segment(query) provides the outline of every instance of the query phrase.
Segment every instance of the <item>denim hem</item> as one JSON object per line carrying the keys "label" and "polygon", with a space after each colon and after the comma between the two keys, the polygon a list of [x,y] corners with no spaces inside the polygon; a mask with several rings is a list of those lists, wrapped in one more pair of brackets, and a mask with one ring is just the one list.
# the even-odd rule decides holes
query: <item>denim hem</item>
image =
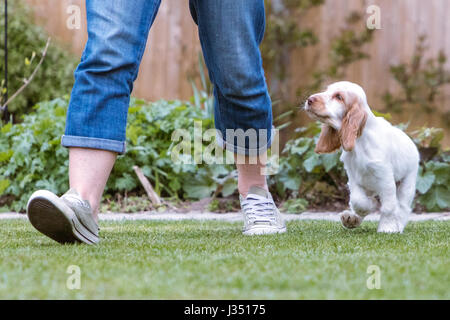
{"label": "denim hem", "polygon": [[274,128],[272,126],[272,129],[268,132],[270,132],[270,136],[268,140],[269,140],[267,144],[263,146],[258,146],[257,150],[252,148],[247,148],[240,146],[231,144],[226,141],[223,140],[222,134],[217,130],[216,137],[216,142],[222,149],[231,151],[232,152],[237,154],[246,155],[260,155],[268,149],[269,149],[272,144],[273,141],[276,133]]}
{"label": "denim hem", "polygon": [[63,135],[61,139],[61,145],[65,147],[77,147],[84,148],[99,149],[109,151],[116,152],[120,154],[124,154],[126,149],[126,145],[125,141],[120,141],[108,139],[88,137],[77,136],[67,135]]}

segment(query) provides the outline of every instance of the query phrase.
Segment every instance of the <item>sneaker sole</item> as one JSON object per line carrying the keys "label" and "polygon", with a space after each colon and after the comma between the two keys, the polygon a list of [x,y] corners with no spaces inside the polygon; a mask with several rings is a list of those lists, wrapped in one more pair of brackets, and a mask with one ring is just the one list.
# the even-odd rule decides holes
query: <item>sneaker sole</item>
{"label": "sneaker sole", "polygon": [[69,243],[79,243],[94,244],[98,243],[99,238],[83,226],[71,208],[66,205],[57,196],[50,192],[45,190],[39,190],[32,194],[27,205],[27,215],[30,222],[37,230],[52,239],[62,244]]}
{"label": "sneaker sole", "polygon": [[280,228],[276,228],[258,227],[254,227],[250,229],[242,232],[244,233],[242,234],[250,236],[255,235],[260,235],[277,234],[284,233],[287,231],[286,227]]}

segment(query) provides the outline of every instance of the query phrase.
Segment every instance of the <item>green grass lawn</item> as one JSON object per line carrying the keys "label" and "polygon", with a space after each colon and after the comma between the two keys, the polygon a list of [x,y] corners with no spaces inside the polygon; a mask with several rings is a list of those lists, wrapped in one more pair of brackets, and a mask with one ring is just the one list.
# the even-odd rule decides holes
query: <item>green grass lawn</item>
{"label": "green grass lawn", "polygon": [[[449,242],[450,222],[410,222],[403,235],[376,234],[376,223],[365,222],[361,228],[352,231],[344,230],[339,223],[322,221],[298,221],[288,223],[288,232],[284,235],[247,237],[240,233],[241,224],[212,221],[155,222],[151,221],[101,222],[101,243],[97,246],[75,245],[61,245],[41,235],[26,220],[0,220],[0,299],[243,299],[450,299]],[[66,268],[71,265],[78,265],[81,271],[81,290],[70,290],[65,286],[69,275]],[[380,269],[381,289],[369,290],[366,285],[368,265],[377,265]]]}

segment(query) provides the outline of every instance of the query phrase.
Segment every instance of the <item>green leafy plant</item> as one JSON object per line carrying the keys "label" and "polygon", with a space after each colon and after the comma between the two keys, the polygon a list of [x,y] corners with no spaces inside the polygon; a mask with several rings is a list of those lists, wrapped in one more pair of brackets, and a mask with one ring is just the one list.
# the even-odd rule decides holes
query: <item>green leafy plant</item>
{"label": "green leafy plant", "polygon": [[279,173],[269,179],[271,190],[281,199],[304,198],[311,205],[325,205],[331,202],[346,202],[348,198],[348,192],[346,188],[346,183],[347,179],[342,164],[339,160],[340,152],[329,154],[318,154],[313,152],[320,133],[320,127],[318,123],[311,123],[310,126],[297,129],[297,137],[287,142],[280,158]]}
{"label": "green leafy plant", "polygon": [[[236,190],[236,180],[233,174],[234,169],[231,165],[177,164],[172,161],[170,151],[175,143],[171,140],[172,132],[176,129],[185,129],[190,131],[193,140],[194,121],[199,120],[205,130],[213,127],[213,121],[208,116],[206,111],[187,102],[175,101],[160,101],[149,104],[142,100],[132,99],[129,110],[129,119],[127,129],[127,154],[118,158],[107,185],[105,193],[111,195],[134,191],[142,192],[139,181],[133,170],[134,165],[139,166],[152,183],[156,192],[162,196],[186,199],[191,198],[198,199],[214,195],[228,196]],[[29,197],[34,190],[41,188],[60,194],[66,191],[68,187],[67,169],[68,165],[68,150],[60,146],[60,138],[63,133],[68,100],[68,96],[38,104],[32,113],[25,116],[23,122],[15,125],[10,123],[0,127],[0,197],[10,199],[9,205],[12,210],[23,211]]]}
{"label": "green leafy plant", "polygon": [[240,203],[237,197],[227,197],[225,198],[213,198],[211,199],[206,207],[206,211],[207,210],[210,212],[220,213],[235,212],[240,210]]}
{"label": "green leafy plant", "polygon": [[67,97],[40,104],[35,107],[35,111],[25,116],[23,123],[14,125],[9,123],[0,127],[0,175],[3,187],[0,193],[0,197],[10,196],[13,201],[10,205],[11,210],[23,211],[28,198],[35,189],[47,189],[54,192],[61,192],[68,187],[67,167],[68,163],[68,154],[66,149],[60,147],[60,138],[64,130],[65,117],[67,102]]}
{"label": "green leafy plant", "polygon": [[[32,23],[32,16],[30,7],[21,1],[9,1],[8,6],[8,10],[10,13],[8,17],[8,40],[9,44],[8,61],[8,89],[10,95],[23,85],[23,80],[29,77],[35,68],[39,60],[35,54],[45,46],[47,39],[46,31]],[[32,107],[38,102],[50,100],[68,93],[73,85],[73,70],[75,69],[77,61],[68,51],[56,45],[53,40],[53,44],[49,47],[46,57],[36,75],[34,79],[20,95],[9,104],[8,110],[14,117],[14,121],[20,121],[20,116],[32,111]],[[5,50],[3,46],[0,46],[0,61],[4,61]],[[5,65],[1,62],[0,67],[0,73],[3,77]],[[4,82],[0,81],[2,94],[5,94]],[[0,15],[0,25],[4,26],[4,15]],[[4,33],[0,31],[0,43],[4,42]],[[3,2],[0,5],[0,12],[4,11]]]}
{"label": "green leafy plant", "polygon": [[420,167],[417,182],[417,194],[418,192],[417,202],[425,207],[429,211],[442,211],[450,209],[450,157],[447,156],[446,160],[440,161],[429,161]]}
{"label": "green leafy plant", "polygon": [[449,151],[442,150],[441,142],[444,136],[444,131],[440,128],[431,128],[423,127],[412,132],[411,136],[419,150],[421,159],[421,163],[416,185],[417,193],[416,203],[420,204],[428,211],[442,211],[450,209],[450,158]]}
{"label": "green leafy plant", "polygon": [[100,212],[106,213],[110,212],[133,213],[152,210],[154,208],[151,203],[147,196],[130,196],[126,195],[122,196],[119,192],[114,196],[109,195],[111,194],[107,194],[104,198],[100,208]]}
{"label": "green leafy plant", "polygon": [[411,135],[420,153],[421,162],[426,162],[434,158],[434,157],[442,152],[441,143],[444,137],[444,132],[442,128],[433,128],[423,127],[411,132]]}
{"label": "green leafy plant", "polygon": [[212,199],[208,205],[207,208],[210,212],[218,212],[220,208],[220,203],[218,199]]}
{"label": "green leafy plant", "polygon": [[[188,102],[164,100],[152,103],[132,98],[129,110],[129,120],[127,128],[127,154],[119,157],[108,182],[106,190],[107,199],[128,193],[135,197],[145,194],[133,170],[133,166],[139,166],[150,181],[160,196],[183,200],[228,197],[236,192],[237,185],[236,172],[233,165],[184,164],[172,162],[171,151],[178,141],[172,141],[172,134],[175,129],[187,129],[193,138],[194,121],[201,121],[203,131],[213,127],[213,121],[204,110]],[[7,205],[10,210],[23,211],[30,194],[37,189],[47,189],[60,195],[68,189],[68,150],[60,146],[60,138],[64,131],[65,117],[69,100],[68,96],[36,105],[33,112],[25,116],[22,123],[16,124],[9,123],[0,127],[0,206]],[[280,158],[278,174],[269,177],[269,186],[277,201],[288,201],[285,207],[289,213],[315,207],[348,206],[347,176],[339,159],[340,152],[318,155],[314,151],[320,132],[319,123],[312,123],[307,127],[298,128],[296,137],[286,143]],[[431,211],[446,210],[450,207],[450,157],[447,151],[443,151],[440,145],[440,129],[424,128],[413,133],[414,140],[418,146],[434,146],[439,151],[432,158],[422,161],[417,184],[417,204]],[[119,204],[118,209],[132,208],[143,211],[147,206],[137,205],[135,198],[130,198],[130,202]],[[202,151],[206,148],[209,143],[202,143]],[[109,208],[114,208],[114,201],[110,201]],[[227,209],[221,205],[221,210]]]}
{"label": "green leafy plant", "polygon": [[294,199],[290,199],[285,202],[281,208],[284,212],[297,214],[303,212],[307,209],[308,205],[309,204],[307,200],[302,198],[298,198]]}
{"label": "green leafy plant", "polygon": [[[115,192],[130,191],[138,187],[139,183],[132,170],[133,165],[138,165],[153,184],[156,192],[166,196],[198,199],[210,196],[224,183],[221,179],[229,175],[233,170],[231,166],[217,165],[174,163],[171,158],[171,151],[175,143],[171,139],[172,133],[177,129],[188,129],[192,140],[194,136],[194,121],[201,121],[203,131],[213,127],[213,121],[206,110],[198,108],[188,103],[179,101],[166,101],[162,100],[148,105],[142,100],[133,100],[129,111],[127,133],[127,153],[125,157],[120,157],[117,161],[107,185],[107,191]],[[224,188],[223,193],[227,194],[229,188]],[[192,142],[192,156],[194,153],[194,143]]]}
{"label": "green leafy plant", "polygon": [[[426,42],[426,36],[422,35],[419,38],[410,62],[391,66],[390,71],[402,90],[400,94],[395,94],[389,91],[383,96],[386,110],[399,113],[403,111],[406,106],[414,106],[416,110],[420,110],[425,113],[436,112],[442,113],[444,119],[448,118],[449,112],[442,111],[436,106],[443,96],[443,88],[450,83],[450,71],[445,68],[447,58],[443,51],[440,51],[436,57],[427,60],[423,59],[427,49]],[[450,125],[447,119],[446,126]]]}

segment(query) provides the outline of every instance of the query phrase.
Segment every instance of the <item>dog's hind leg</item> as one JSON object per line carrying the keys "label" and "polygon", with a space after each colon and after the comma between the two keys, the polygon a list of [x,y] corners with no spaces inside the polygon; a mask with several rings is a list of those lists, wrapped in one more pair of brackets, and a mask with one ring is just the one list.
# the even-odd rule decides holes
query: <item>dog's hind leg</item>
{"label": "dog's hind leg", "polygon": [[400,182],[397,188],[397,197],[399,204],[402,216],[401,215],[403,226],[404,228],[408,222],[409,215],[412,210],[411,206],[414,199],[416,187],[416,180],[417,174],[414,170],[406,177]]}
{"label": "dog's hind leg", "polygon": [[380,186],[379,195],[381,204],[380,211],[381,215],[378,227],[378,232],[391,233],[402,233],[405,226],[404,218],[405,214],[399,204],[397,197],[397,192],[396,185],[394,179],[390,179],[386,177],[384,185]]}

